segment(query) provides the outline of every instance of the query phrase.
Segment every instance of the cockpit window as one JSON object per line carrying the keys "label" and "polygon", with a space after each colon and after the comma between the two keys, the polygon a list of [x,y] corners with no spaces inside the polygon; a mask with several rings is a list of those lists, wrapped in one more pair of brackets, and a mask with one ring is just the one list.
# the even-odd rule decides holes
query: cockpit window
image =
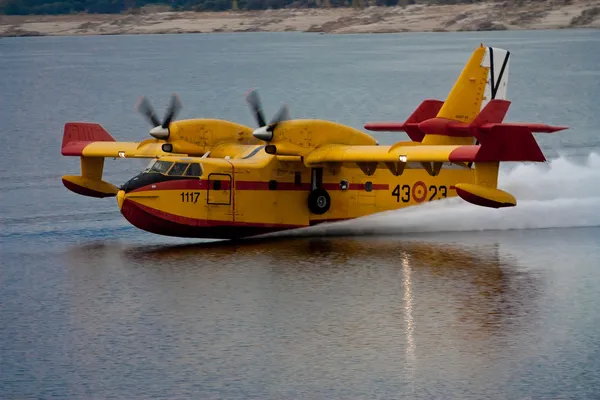
{"label": "cockpit window", "polygon": [[188,163],[180,163],[178,162],[174,164],[174,165],[169,171],[168,175],[171,176],[179,176],[183,175],[183,174],[186,169],[188,165]]}
{"label": "cockpit window", "polygon": [[163,174],[167,172],[173,163],[174,162],[160,161],[156,161],[150,169],[149,172],[159,173]]}
{"label": "cockpit window", "polygon": [[186,176],[192,176],[197,177],[201,176],[202,172],[199,164],[197,163],[191,163],[185,173]]}
{"label": "cockpit window", "polygon": [[148,172],[152,167],[157,160],[155,159],[151,159],[148,164],[145,170],[144,171],[144,172]]}

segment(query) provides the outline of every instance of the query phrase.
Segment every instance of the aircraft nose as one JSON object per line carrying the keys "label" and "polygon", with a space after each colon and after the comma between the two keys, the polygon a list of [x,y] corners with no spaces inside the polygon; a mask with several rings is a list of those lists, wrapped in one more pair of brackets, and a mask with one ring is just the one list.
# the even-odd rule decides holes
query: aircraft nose
{"label": "aircraft nose", "polygon": [[119,190],[116,197],[117,198],[117,202],[120,210],[122,209],[123,201],[124,201],[125,191],[123,190]]}

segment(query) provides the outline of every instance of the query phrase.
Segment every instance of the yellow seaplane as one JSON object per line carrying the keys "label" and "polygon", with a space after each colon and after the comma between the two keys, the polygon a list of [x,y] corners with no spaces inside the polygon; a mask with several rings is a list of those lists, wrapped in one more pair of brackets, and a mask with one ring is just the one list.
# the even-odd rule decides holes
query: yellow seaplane
{"label": "yellow seaplane", "polygon": [[[145,97],[137,107],[152,123],[151,138],[138,142],[118,142],[97,123],[70,122],[65,124],[61,155],[81,157],[81,176],[66,175],[62,178],[64,185],[75,193],[93,197],[116,197],[122,215],[136,227],[157,234],[182,237],[232,239],[309,226],[324,222],[345,220],[457,196],[474,205],[496,208],[515,206],[517,202],[514,196],[496,187],[500,162],[544,162],[545,158],[532,133],[561,131],[567,127],[528,123],[503,123],[510,102],[506,100],[510,51],[482,45],[475,49],[445,101],[430,99],[424,100],[405,122],[375,122],[364,125],[367,131],[405,131],[410,140],[383,147],[369,134],[342,124],[323,120],[291,119],[285,104],[267,124],[256,90],[245,97],[259,126],[255,129],[232,122],[214,119],[174,120],[182,104],[174,97],[163,121],[159,121]],[[104,158],[152,158],[145,170],[119,187],[102,180]]]}

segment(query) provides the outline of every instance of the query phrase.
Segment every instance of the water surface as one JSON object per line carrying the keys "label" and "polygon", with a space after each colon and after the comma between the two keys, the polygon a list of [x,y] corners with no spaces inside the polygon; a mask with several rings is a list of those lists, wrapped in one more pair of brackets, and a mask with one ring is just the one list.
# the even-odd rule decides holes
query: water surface
{"label": "water surface", "polygon": [[[0,398],[130,399],[163,398],[459,399],[595,399],[600,391],[600,271],[600,207],[597,94],[600,90],[600,34],[596,30],[366,35],[320,35],[289,33],[83,37],[12,38],[0,40],[0,143],[4,151],[0,177]],[[282,102],[288,103],[294,117],[331,119],[358,128],[372,120],[404,120],[424,98],[444,99],[471,52],[481,42],[512,51],[508,96],[513,103],[506,119],[571,126],[569,131],[537,137],[549,161],[546,165],[516,165],[502,171],[500,186],[518,196],[518,207],[508,210],[480,209],[456,199],[337,224],[235,243],[193,241],[151,235],[128,225],[112,199],[97,200],[78,196],[64,189],[59,177],[79,171],[78,158],[59,156],[65,121],[98,121],[119,140],[143,140],[150,126],[133,108],[139,95],[148,95],[161,115],[172,92],[178,92],[185,107],[180,118],[205,117],[223,118],[255,126],[243,97],[248,88],[258,87],[267,113],[274,113]],[[104,178],[118,185],[139,171],[146,162],[107,159]],[[402,134],[376,134],[383,145],[407,138]]]}

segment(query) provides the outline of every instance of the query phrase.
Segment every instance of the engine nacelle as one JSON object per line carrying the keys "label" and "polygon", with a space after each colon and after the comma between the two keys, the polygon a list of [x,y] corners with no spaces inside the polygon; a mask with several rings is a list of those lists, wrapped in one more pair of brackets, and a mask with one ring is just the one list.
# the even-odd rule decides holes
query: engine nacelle
{"label": "engine nacelle", "polygon": [[[170,152],[195,156],[201,156],[217,144],[226,142],[235,144],[246,145],[260,144],[261,142],[252,135],[253,130],[246,126],[229,121],[214,119],[190,119],[172,122],[169,128],[170,134],[167,142],[170,146]],[[163,151],[166,151],[163,146]]]}

